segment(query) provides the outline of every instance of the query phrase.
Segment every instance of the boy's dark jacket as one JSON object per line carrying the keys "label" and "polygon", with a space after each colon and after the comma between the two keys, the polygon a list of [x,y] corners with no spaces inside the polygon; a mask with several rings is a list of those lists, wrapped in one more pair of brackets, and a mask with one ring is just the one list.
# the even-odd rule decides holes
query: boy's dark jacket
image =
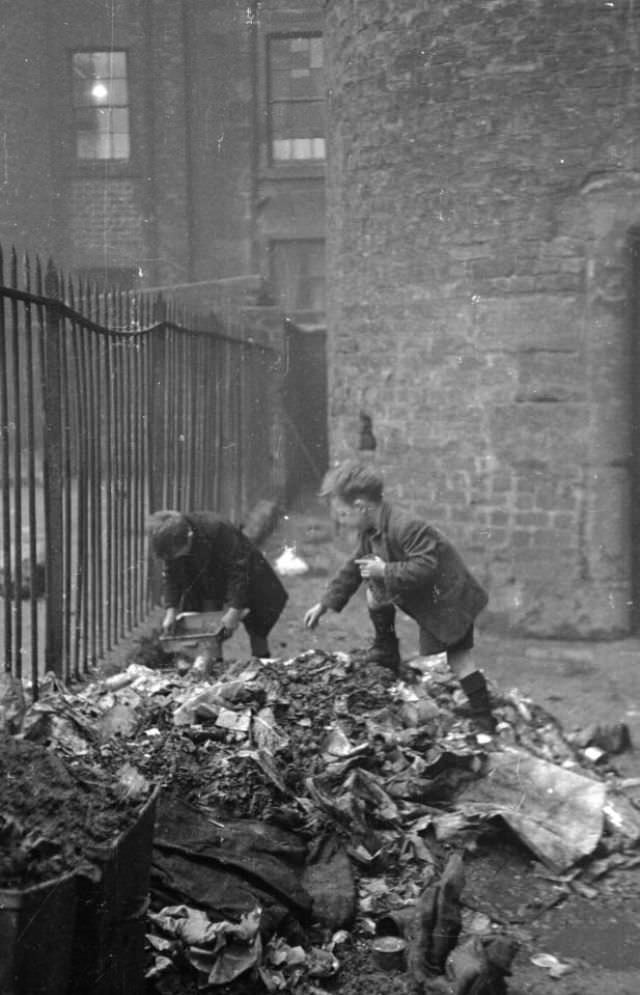
{"label": "boy's dark jacket", "polygon": [[380,531],[371,529],[359,535],[358,549],[331,581],[322,600],[323,606],[340,612],[362,582],[356,559],[373,554],[380,556],[386,563],[384,584],[387,598],[443,643],[450,644],[461,638],[488,601],[488,595],[467,568],[461,557],[450,542],[433,527],[384,502],[381,507]]}
{"label": "boy's dark jacket", "polygon": [[249,608],[252,622],[258,622],[260,629],[272,626],[279,616],[288,596],[276,573],[260,551],[255,547],[239,528],[211,512],[197,511],[185,515],[193,534],[190,554],[164,563],[163,576],[165,606],[174,607],[181,611],[203,611],[205,601],[212,602],[214,610],[227,606],[240,609]]}

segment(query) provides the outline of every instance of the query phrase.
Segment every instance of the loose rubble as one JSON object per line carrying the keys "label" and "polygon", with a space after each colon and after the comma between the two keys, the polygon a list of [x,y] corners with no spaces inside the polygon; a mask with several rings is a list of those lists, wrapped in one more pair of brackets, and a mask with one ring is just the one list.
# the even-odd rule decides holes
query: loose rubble
{"label": "loose rubble", "polygon": [[[465,701],[443,655],[410,660],[400,680],[381,668],[365,666],[359,654],[307,652],[292,658],[216,664],[216,673],[204,678],[181,659],[158,656],[159,668],[134,662],[124,671],[73,694],[55,684],[25,714],[18,747],[64,754],[76,764],[96,762],[165,787],[158,810],[148,931],[150,988],[161,995],[202,990],[292,992],[307,995],[339,990],[344,976],[355,993],[354,968],[364,962],[384,974],[389,992],[505,993],[522,935],[465,904],[465,866],[481,838],[500,826],[538,861],[541,871],[565,889],[595,891],[608,872],[639,863],[640,818],[637,785],[619,779],[613,761],[616,750],[632,747],[623,730],[588,730],[567,735],[551,715],[515,690],[491,689],[497,734],[483,735],[458,711]],[[551,972],[571,969],[540,954],[537,961]],[[76,852],[89,844],[78,835]]]}
{"label": "loose rubble", "polygon": [[37,743],[4,735],[0,739],[0,781],[2,785],[2,812],[0,816],[0,888],[19,889],[46,881],[72,870],[84,869],[91,876],[91,860],[105,844],[113,841],[132,824],[150,787],[147,780],[124,763],[117,769],[49,750]]}

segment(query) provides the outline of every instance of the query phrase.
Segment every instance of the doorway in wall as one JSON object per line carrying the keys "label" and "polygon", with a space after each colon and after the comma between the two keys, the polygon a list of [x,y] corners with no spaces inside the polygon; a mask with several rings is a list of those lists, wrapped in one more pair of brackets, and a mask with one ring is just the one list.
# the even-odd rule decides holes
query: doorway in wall
{"label": "doorway in wall", "polygon": [[629,265],[629,314],[631,390],[631,528],[631,593],[632,605],[631,620],[633,632],[637,634],[640,630],[640,226],[630,228],[628,235]]}
{"label": "doorway in wall", "polygon": [[324,314],[325,306],[326,279],[325,274],[325,244],[323,239],[273,239],[270,244],[270,280],[276,294],[278,305],[288,314],[295,315],[301,313],[319,316]]}
{"label": "doorway in wall", "polygon": [[287,319],[285,344],[286,354],[286,372],[284,390],[286,425],[287,453],[286,463],[287,469],[286,497],[289,504],[299,496],[311,492],[316,493],[328,466],[327,393],[326,329],[324,325],[297,323]]}

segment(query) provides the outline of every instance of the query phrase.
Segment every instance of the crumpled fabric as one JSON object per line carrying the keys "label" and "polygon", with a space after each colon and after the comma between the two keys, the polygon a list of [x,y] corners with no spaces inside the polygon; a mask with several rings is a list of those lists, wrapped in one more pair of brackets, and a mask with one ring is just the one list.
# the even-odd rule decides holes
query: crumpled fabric
{"label": "crumpled fabric", "polygon": [[461,930],[461,915],[460,898],[465,882],[463,862],[460,854],[453,854],[449,859],[439,882],[426,888],[418,899],[413,917],[407,931],[407,969],[414,986],[419,990],[427,986],[431,978],[444,972],[447,956],[455,946]]}
{"label": "crumpled fabric", "polygon": [[475,936],[470,938],[452,950],[447,959],[445,974],[451,985],[452,995],[506,995],[507,989],[505,978],[511,974],[511,964],[517,950],[517,942],[504,937],[497,937],[486,944],[480,937]]}
{"label": "crumpled fabric", "polygon": [[162,933],[176,938],[184,945],[186,957],[199,974],[203,975],[208,985],[219,986],[229,983],[251,968],[259,964],[262,952],[262,946],[259,932],[261,915],[261,908],[257,906],[235,923],[227,921],[212,922],[204,911],[181,905],[163,908],[159,913],[149,915],[150,920]]}

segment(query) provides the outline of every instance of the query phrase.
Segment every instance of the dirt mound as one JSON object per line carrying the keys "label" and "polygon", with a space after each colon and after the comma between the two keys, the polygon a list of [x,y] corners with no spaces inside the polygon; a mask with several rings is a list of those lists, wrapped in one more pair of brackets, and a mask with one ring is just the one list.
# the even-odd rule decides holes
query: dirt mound
{"label": "dirt mound", "polygon": [[139,810],[139,799],[131,799],[113,771],[79,759],[65,759],[40,744],[5,735],[0,738],[0,781],[2,785],[2,812],[0,816],[0,888],[24,888],[50,879],[82,866],[91,874],[91,857],[133,824]]}

